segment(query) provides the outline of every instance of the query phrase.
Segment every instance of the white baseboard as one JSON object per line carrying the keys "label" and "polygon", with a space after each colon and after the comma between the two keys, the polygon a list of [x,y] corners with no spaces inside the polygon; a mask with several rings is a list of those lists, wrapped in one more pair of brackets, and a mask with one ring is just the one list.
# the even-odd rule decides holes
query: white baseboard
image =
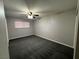
{"label": "white baseboard", "polygon": [[28,35],[26,36],[22,36],[11,38],[9,39],[12,40],[19,38],[31,36],[32,35]]}
{"label": "white baseboard", "polygon": [[75,48],[71,46],[60,42],[50,39],[48,39],[48,38],[37,35],[36,36],[42,37],[40,38],[45,38],[46,39],[57,43],[63,45],[74,49]]}

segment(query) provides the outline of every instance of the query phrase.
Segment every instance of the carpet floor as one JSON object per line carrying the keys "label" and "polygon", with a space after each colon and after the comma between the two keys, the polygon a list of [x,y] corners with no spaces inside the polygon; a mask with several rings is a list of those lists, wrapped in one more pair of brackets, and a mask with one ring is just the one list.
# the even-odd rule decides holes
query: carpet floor
{"label": "carpet floor", "polygon": [[63,45],[50,41],[40,37],[33,35],[30,36],[21,38],[13,39],[15,40],[10,40],[9,45],[9,47],[10,59],[73,59],[73,49]]}

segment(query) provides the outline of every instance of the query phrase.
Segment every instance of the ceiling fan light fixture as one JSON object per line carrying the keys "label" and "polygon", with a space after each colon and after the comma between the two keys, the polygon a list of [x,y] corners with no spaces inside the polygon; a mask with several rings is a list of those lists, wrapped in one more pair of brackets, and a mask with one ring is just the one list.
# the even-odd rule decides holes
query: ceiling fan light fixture
{"label": "ceiling fan light fixture", "polygon": [[33,19],[33,15],[28,15],[28,17],[27,15],[28,19]]}

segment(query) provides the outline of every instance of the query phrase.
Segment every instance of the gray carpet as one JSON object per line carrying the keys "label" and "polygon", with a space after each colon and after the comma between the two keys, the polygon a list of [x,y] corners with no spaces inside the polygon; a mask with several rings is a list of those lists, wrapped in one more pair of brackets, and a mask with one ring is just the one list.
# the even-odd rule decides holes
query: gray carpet
{"label": "gray carpet", "polygon": [[10,40],[9,47],[10,59],[73,59],[73,49],[65,46],[63,45],[61,45],[57,43],[47,40],[43,38],[41,38],[37,36],[32,35],[32,36],[25,37],[21,38],[13,39],[15,40]]}

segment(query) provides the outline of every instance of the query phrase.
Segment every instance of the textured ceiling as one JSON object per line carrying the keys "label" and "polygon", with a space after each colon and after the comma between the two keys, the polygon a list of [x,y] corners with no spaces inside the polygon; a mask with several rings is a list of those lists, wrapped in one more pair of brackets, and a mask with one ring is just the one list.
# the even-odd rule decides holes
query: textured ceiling
{"label": "textured ceiling", "polygon": [[23,14],[27,13],[29,10],[33,12],[33,13],[42,14],[54,13],[61,12],[68,10],[75,9],[77,4],[77,0],[4,0],[5,7],[5,11],[7,15],[13,15],[17,14],[15,15]]}

